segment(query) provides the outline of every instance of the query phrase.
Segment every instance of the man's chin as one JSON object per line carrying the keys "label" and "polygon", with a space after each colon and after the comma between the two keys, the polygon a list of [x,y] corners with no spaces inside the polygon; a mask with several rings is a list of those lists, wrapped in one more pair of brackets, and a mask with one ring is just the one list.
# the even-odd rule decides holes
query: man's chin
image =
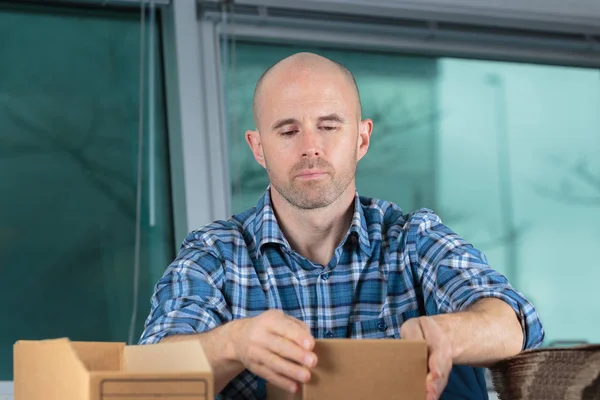
{"label": "man's chin", "polygon": [[329,206],[332,202],[328,197],[321,194],[320,195],[310,196],[304,196],[295,203],[300,209],[310,210],[323,208]]}

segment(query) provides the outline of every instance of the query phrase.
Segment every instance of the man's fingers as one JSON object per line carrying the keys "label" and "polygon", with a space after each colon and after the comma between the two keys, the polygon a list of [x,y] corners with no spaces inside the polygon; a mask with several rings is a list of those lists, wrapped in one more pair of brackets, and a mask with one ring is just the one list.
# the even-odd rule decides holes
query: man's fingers
{"label": "man's fingers", "polygon": [[422,331],[428,344],[430,355],[430,361],[435,363],[435,365],[439,367],[440,371],[432,371],[439,375],[447,375],[452,365],[452,348],[450,342],[438,324],[432,319],[427,317],[419,318]]}
{"label": "man's fingers", "polygon": [[427,317],[419,318],[422,331],[428,344],[429,352],[429,357],[428,364],[429,372],[427,378],[428,393],[432,395],[432,399],[437,399],[447,384],[448,377],[452,366],[452,350],[450,342],[442,330],[433,319]]}
{"label": "man's fingers", "polygon": [[432,379],[431,374],[428,374],[426,380],[426,396],[427,400],[437,400],[439,397],[439,393],[442,393],[441,392],[438,388],[434,379]]}
{"label": "man's fingers", "polygon": [[292,317],[282,316],[282,318],[278,318],[270,327],[271,332],[288,339],[296,343],[306,350],[313,350],[315,342],[313,337],[310,332],[310,329],[306,329],[304,323]]}
{"label": "man's fingers", "polygon": [[298,383],[295,382],[286,377],[280,375],[276,373],[267,367],[263,365],[259,365],[254,368],[252,372],[259,376],[263,378],[270,383],[275,385],[282,389],[293,393],[297,392],[298,388]]}
{"label": "man's fingers", "polygon": [[405,322],[401,327],[401,331],[400,335],[402,339],[415,340],[424,340],[425,338],[419,323],[419,319],[415,318],[416,319],[410,319]]}
{"label": "man's fingers", "polygon": [[421,317],[408,320],[401,326],[401,336],[403,339],[420,340],[425,340],[428,347],[428,373],[426,381],[427,395],[427,400],[437,400],[445,388],[452,365],[452,348],[449,340],[439,325],[431,317]]}
{"label": "man's fingers", "polygon": [[317,362],[317,357],[313,352],[305,350],[296,343],[282,336],[268,335],[265,339],[265,347],[272,352],[284,358],[306,366],[307,367],[311,368],[315,366]]}
{"label": "man's fingers", "polygon": [[261,367],[266,367],[274,373],[296,382],[302,382],[304,383],[309,381],[311,376],[310,372],[307,368],[283,358],[276,354],[269,351],[269,350],[260,348],[256,350],[256,364]]}
{"label": "man's fingers", "polygon": [[310,332],[310,327],[304,322],[296,318],[288,316],[285,317],[290,319],[301,327],[301,328]]}

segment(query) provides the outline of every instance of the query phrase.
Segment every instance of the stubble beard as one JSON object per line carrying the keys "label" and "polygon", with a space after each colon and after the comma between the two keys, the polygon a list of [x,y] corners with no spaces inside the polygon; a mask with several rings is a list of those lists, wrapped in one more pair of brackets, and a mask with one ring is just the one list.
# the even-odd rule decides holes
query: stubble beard
{"label": "stubble beard", "polygon": [[[303,210],[312,210],[327,207],[336,201],[345,191],[353,180],[356,172],[357,162],[355,159],[351,164],[351,168],[341,175],[337,174],[332,164],[320,158],[315,159],[304,160],[295,165],[289,174],[288,180],[284,182],[278,179],[270,168],[268,162],[265,162],[266,166],[266,170],[273,188],[291,205],[296,208]],[[321,179],[309,180],[304,181],[294,178],[299,171],[313,168],[326,171],[327,175]]]}

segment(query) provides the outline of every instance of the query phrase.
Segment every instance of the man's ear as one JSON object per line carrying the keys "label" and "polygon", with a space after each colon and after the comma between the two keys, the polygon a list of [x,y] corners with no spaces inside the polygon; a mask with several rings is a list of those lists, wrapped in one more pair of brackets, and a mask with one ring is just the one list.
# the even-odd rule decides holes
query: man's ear
{"label": "man's ear", "polygon": [[253,154],[255,159],[262,167],[266,169],[266,165],[259,131],[257,130],[248,130],[245,134],[246,140]]}
{"label": "man's ear", "polygon": [[362,159],[367,152],[370,143],[370,139],[373,128],[373,121],[370,119],[365,119],[359,123],[358,135],[357,154],[357,160]]}

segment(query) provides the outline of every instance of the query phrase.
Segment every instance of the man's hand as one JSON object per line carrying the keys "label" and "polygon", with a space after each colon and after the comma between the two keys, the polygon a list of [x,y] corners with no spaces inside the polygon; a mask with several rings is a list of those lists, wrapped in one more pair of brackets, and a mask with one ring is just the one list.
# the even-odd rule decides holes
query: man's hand
{"label": "man's hand", "polygon": [[236,357],[247,369],[271,383],[285,390],[295,392],[299,389],[297,382],[308,382],[310,378],[310,369],[317,364],[317,356],[312,352],[315,342],[307,325],[295,318],[285,315],[281,310],[269,310],[256,317],[237,320],[231,334],[231,339]]}
{"label": "man's hand", "polygon": [[400,335],[402,339],[417,340],[426,340],[428,347],[428,374],[426,380],[426,384],[427,400],[435,400],[439,398],[447,383],[452,366],[452,349],[450,341],[437,323],[430,317],[426,316],[407,320],[401,327],[401,331]]}

